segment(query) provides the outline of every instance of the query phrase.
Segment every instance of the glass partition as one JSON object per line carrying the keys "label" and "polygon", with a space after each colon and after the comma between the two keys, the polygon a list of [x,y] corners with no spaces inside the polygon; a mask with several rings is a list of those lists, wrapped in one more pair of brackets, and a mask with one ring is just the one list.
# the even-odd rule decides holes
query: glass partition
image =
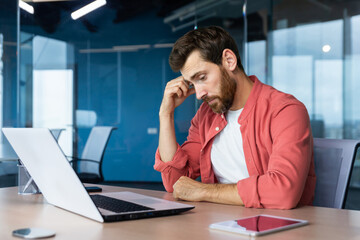
{"label": "glass partition", "polygon": [[[1,84],[1,110],[0,108],[1,116],[1,127],[6,126],[13,126],[17,125],[17,95],[18,97],[17,90],[17,23],[18,25],[17,16],[18,10],[17,1],[9,1],[1,0],[0,3],[0,40],[1,44],[0,57],[0,78],[2,79]],[[1,140],[5,140],[2,136]]]}
{"label": "glass partition", "polygon": [[0,187],[16,186],[17,162],[13,158],[14,154],[9,144],[1,131],[1,127],[16,126],[18,122],[17,114],[18,110],[17,87],[17,29],[18,24],[17,17],[18,10],[17,1],[12,1],[0,0]]}

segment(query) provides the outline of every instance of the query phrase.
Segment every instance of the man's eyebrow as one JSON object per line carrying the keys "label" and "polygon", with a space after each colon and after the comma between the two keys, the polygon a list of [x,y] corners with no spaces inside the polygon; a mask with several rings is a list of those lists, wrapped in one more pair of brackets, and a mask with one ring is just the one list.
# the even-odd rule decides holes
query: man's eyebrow
{"label": "man's eyebrow", "polygon": [[184,79],[185,81],[190,82],[194,80],[198,75],[205,73],[205,71],[199,71],[197,72],[190,77],[190,80]]}

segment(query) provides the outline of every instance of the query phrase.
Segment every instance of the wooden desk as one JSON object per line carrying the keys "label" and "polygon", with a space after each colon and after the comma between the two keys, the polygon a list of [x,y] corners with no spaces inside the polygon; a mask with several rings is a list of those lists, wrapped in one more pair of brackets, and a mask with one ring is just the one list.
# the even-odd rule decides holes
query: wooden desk
{"label": "wooden desk", "polygon": [[[38,227],[56,230],[56,239],[131,239],[154,239],[158,240],[181,239],[191,240],[196,239],[249,239],[243,235],[222,232],[208,229],[208,225],[214,222],[229,220],[263,213],[286,217],[304,219],[309,221],[311,225],[259,237],[260,240],[271,239],[287,240],[306,239],[360,239],[360,211],[343,210],[315,207],[303,207],[292,210],[277,210],[251,209],[242,207],[207,203],[190,203],[196,206],[193,210],[179,215],[102,224],[47,204],[41,195],[21,196],[17,194],[17,187],[0,189],[0,239],[12,239],[11,233],[15,229],[29,227]],[[131,191],[173,201],[172,195],[164,192],[138,189],[134,189],[106,186],[102,186],[105,192],[112,191]]]}

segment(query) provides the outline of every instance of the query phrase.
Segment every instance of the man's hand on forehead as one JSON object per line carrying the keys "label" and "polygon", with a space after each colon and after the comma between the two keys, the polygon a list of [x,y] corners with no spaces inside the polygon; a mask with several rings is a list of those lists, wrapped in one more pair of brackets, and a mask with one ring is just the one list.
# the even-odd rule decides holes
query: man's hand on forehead
{"label": "man's hand on forehead", "polygon": [[192,87],[192,83],[186,80],[185,80],[183,76],[180,76],[168,82],[165,88],[163,100],[160,109],[160,113],[168,114],[173,112],[175,108],[182,104],[185,99],[189,96],[195,93],[195,89]]}
{"label": "man's hand on forehead", "polygon": [[195,88],[194,87],[194,86],[190,81],[183,79],[185,80],[183,80],[189,89]]}

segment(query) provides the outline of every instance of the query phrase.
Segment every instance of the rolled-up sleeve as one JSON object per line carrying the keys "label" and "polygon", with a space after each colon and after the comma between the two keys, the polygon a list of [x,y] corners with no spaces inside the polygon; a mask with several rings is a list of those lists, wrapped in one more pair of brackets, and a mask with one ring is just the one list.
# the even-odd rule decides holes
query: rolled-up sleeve
{"label": "rolled-up sleeve", "polygon": [[176,152],[172,160],[166,163],[161,160],[161,158],[158,148],[155,155],[155,160],[154,169],[160,172],[162,177],[163,184],[165,188],[168,192],[173,192],[173,186],[176,181],[182,176],[186,176],[195,179],[200,176],[200,163],[199,165],[200,151],[201,147],[198,127],[197,121],[198,115],[197,113],[191,122],[191,126],[189,130],[189,134],[186,141],[180,146],[179,144]]}
{"label": "rolled-up sleeve", "polygon": [[[246,207],[265,208],[290,209],[297,206],[302,196],[312,160],[313,156],[313,140],[311,132],[309,116],[304,105],[299,104],[288,104],[275,111],[269,123],[269,127],[272,143],[272,149],[267,166],[263,173],[256,175],[252,175],[248,178],[238,181],[237,186],[239,194]],[[257,164],[260,165],[263,160],[259,159]]]}

